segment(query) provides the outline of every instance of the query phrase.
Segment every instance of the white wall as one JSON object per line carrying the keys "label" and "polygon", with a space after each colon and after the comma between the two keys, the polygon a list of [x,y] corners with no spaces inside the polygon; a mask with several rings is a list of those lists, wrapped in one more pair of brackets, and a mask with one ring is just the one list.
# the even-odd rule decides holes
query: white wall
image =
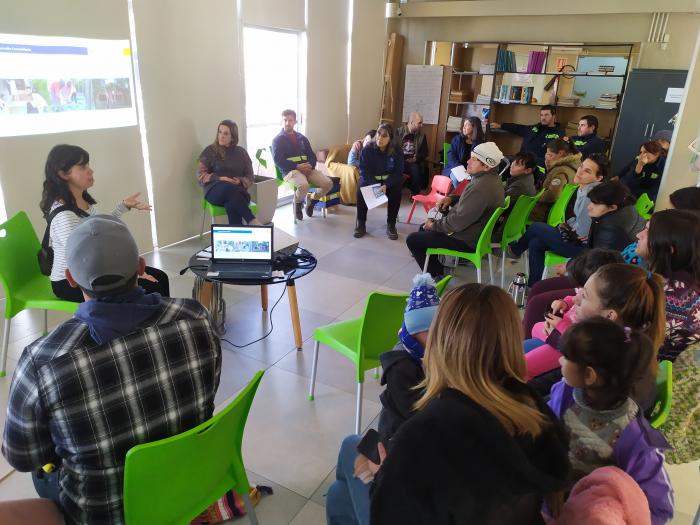
{"label": "white wall", "polygon": [[386,22],[384,15],[385,3],[375,0],[354,0],[352,43],[349,128],[349,138],[350,142],[362,137],[367,130],[375,128],[378,124],[380,115],[381,96],[385,49],[387,41]]}
{"label": "white wall", "polygon": [[154,190],[154,197],[159,244],[164,246],[199,233],[202,213],[200,204],[202,196],[195,177],[196,160],[203,148],[214,140],[218,122],[227,117],[239,122],[243,113],[243,88],[236,4],[230,0],[209,0],[204,4],[183,0],[135,0],[134,11],[144,105],[146,130]]}
{"label": "white wall", "polygon": [[[96,184],[91,192],[98,202],[99,211],[109,213],[117,201],[131,193],[142,191],[145,199],[146,189],[139,131],[137,126],[121,128],[68,132],[63,133],[5,138],[0,139],[0,183],[3,189],[6,209],[9,218],[22,209],[27,212],[39,236],[43,235],[45,224],[38,207],[44,176],[44,166],[48,152],[56,144],[64,143],[80,145],[90,153],[92,166],[95,171]],[[112,39],[129,39],[127,5],[125,0],[42,2],[32,0],[13,3],[12,8],[4,9],[0,18],[0,33],[6,33]],[[142,212],[130,212],[123,217],[134,235],[141,251],[150,251],[152,247],[149,215]]]}

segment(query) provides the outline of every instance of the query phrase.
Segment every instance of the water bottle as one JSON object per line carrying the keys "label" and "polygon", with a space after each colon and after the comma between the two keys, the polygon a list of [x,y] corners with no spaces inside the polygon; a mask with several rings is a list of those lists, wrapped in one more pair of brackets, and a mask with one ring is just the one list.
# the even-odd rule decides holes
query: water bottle
{"label": "water bottle", "polygon": [[508,293],[510,294],[518,308],[524,308],[525,304],[525,298],[527,283],[526,275],[522,272],[518,272],[515,276],[512,282],[509,287]]}

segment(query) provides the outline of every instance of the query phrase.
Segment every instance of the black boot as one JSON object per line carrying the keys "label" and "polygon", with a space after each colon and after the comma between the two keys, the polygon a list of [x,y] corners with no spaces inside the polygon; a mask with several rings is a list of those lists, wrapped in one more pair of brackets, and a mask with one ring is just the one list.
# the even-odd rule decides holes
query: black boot
{"label": "black boot", "polygon": [[398,234],[396,228],[395,223],[387,223],[387,226],[386,231],[387,235],[390,240],[397,240],[398,238]]}
{"label": "black boot", "polygon": [[319,200],[315,200],[307,198],[306,213],[308,217],[312,217],[314,212],[315,204],[319,202]]}
{"label": "black boot", "polygon": [[302,211],[303,203],[295,203],[295,213],[296,219],[300,221],[303,220],[303,215]]}
{"label": "black boot", "polygon": [[366,229],[365,224],[364,222],[359,222],[359,220],[356,224],[356,227],[354,232],[354,236],[355,238],[359,238],[363,237],[366,233]]}

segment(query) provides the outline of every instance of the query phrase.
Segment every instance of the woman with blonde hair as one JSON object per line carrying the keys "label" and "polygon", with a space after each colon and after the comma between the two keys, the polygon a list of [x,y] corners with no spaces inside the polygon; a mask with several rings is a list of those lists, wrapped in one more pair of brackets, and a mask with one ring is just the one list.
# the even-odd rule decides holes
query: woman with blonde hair
{"label": "woman with blonde hair", "polygon": [[522,351],[522,336],[519,313],[511,298],[501,288],[471,283],[456,288],[443,297],[428,337],[424,360],[426,378],[419,386],[423,391],[416,405],[417,413],[405,423],[387,446],[379,446],[381,465],[376,473],[370,508],[370,523],[435,524],[474,523],[500,525],[542,523],[540,509],[544,497],[558,492],[566,486],[570,471],[567,455],[567,440],[563,430],[548,407],[525,383],[526,368]]}

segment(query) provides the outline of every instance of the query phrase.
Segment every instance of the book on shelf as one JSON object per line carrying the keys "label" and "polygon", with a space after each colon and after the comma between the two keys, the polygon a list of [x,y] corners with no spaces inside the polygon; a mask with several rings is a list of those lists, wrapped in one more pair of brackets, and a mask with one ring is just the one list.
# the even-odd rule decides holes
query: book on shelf
{"label": "book on shelf", "polygon": [[523,87],[521,86],[512,86],[510,90],[510,94],[509,99],[510,100],[514,102],[520,102],[523,92]]}
{"label": "book on shelf", "polygon": [[485,104],[490,104],[491,99],[490,95],[482,94],[478,94],[475,101],[476,104],[482,104],[487,105]]}
{"label": "book on shelf", "polygon": [[451,132],[457,132],[461,131],[461,123],[462,117],[458,116],[449,116],[447,120],[446,131]]}
{"label": "book on shelf", "polygon": [[503,72],[517,72],[515,56],[514,52],[506,50],[499,49],[497,53],[496,67],[496,71]]}
{"label": "book on shelf", "polygon": [[494,74],[496,65],[494,64],[480,64],[479,69],[479,73],[482,74]]}
{"label": "book on shelf", "polygon": [[528,63],[526,71],[528,73],[543,73],[546,60],[546,52],[542,51],[530,51],[528,54]]}
{"label": "book on shelf", "polygon": [[576,96],[557,96],[557,105],[561,106],[570,107],[575,107],[579,105],[580,98]]}
{"label": "book on shelf", "polygon": [[619,94],[615,94],[603,93],[598,98],[596,102],[596,107],[604,109],[616,109],[617,107]]}

